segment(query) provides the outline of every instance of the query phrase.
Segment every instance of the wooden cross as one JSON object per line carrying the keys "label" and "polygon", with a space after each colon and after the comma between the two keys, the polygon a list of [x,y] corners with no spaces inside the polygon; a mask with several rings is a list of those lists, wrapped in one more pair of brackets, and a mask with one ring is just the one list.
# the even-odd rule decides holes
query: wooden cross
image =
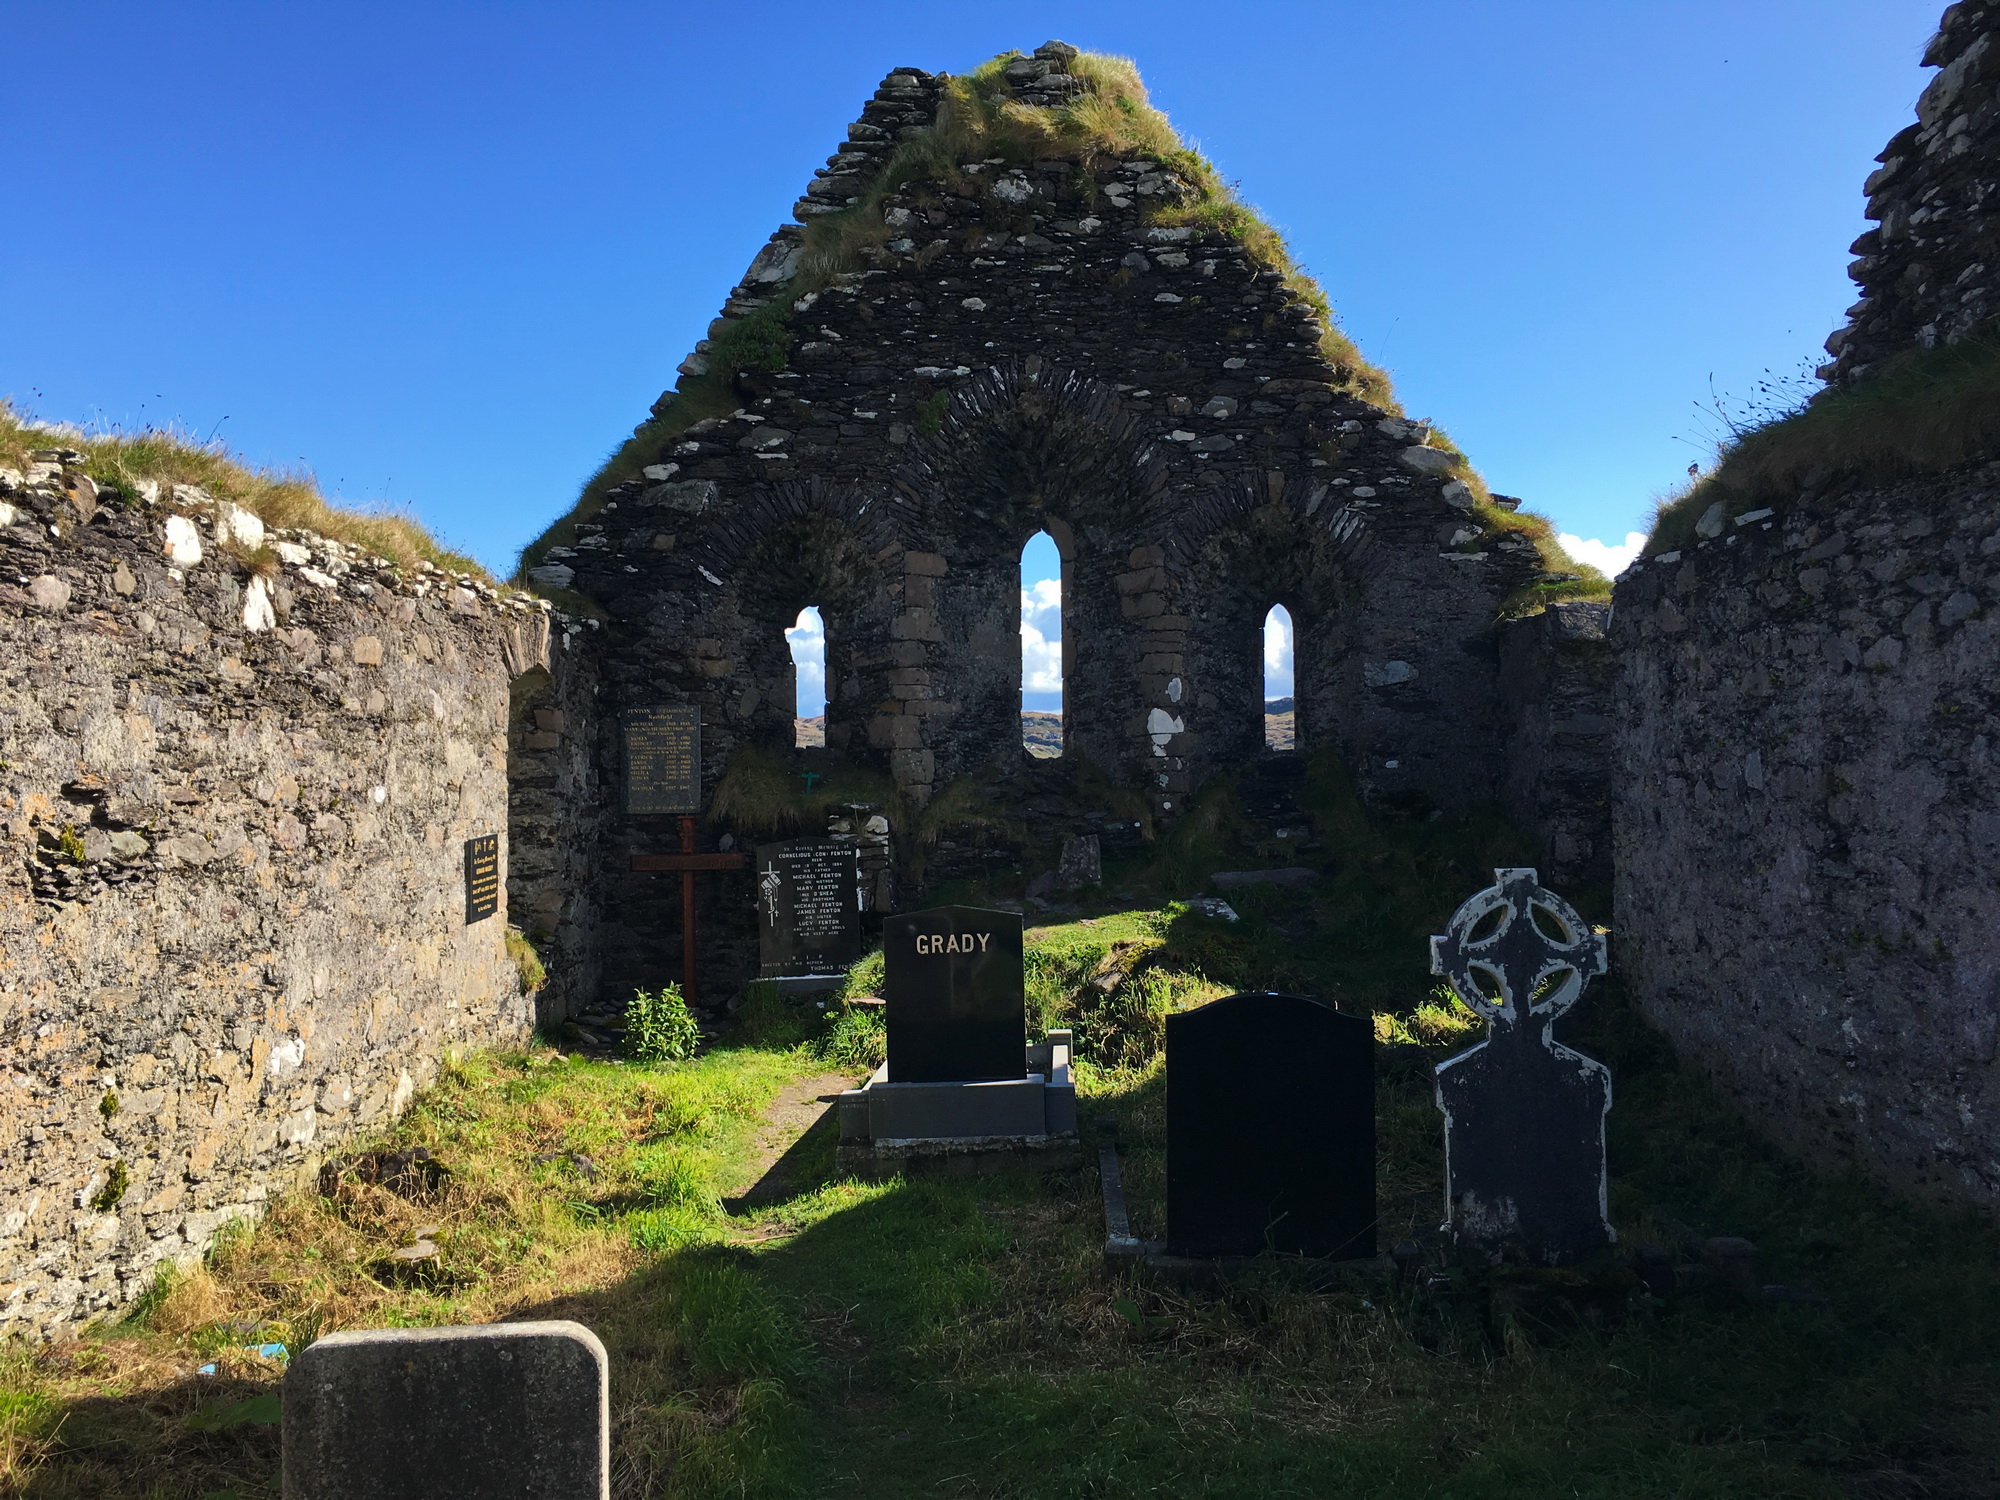
{"label": "wooden cross", "polygon": [[748,857],[742,852],[721,852],[704,854],[695,852],[695,817],[682,815],[679,819],[680,853],[664,855],[630,855],[630,870],[635,873],[679,873],[681,877],[681,898],[683,937],[683,997],[690,1006],[696,1003],[695,890],[694,877],[699,872],[742,869]]}

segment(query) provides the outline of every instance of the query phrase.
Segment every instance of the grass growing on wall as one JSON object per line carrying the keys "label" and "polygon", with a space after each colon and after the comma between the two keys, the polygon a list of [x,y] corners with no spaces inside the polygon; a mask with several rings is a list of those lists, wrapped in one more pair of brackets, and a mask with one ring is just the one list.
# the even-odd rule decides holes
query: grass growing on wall
{"label": "grass growing on wall", "polygon": [[2000,331],[1990,328],[1978,336],[1933,349],[1912,350],[1886,361],[1878,374],[1856,384],[1829,390],[1801,409],[1731,437],[1714,468],[1660,506],[1643,556],[1673,550],[1694,540],[1696,523],[1717,503],[1725,517],[1764,507],[1780,507],[1799,494],[1838,482],[1876,483],[1939,472],[2000,454]]}
{"label": "grass growing on wall", "polygon": [[730,385],[738,370],[782,368],[789,357],[788,321],[793,302],[860,266],[863,251],[888,241],[882,206],[888,196],[917,181],[964,182],[963,165],[996,158],[1023,163],[1057,155],[1093,165],[1131,158],[1153,159],[1175,171],[1193,192],[1188,203],[1152,209],[1149,222],[1200,224],[1242,244],[1255,264],[1276,272],[1314,311],[1320,348],[1342,387],[1390,412],[1400,412],[1388,375],[1366,361],[1338,326],[1325,291],[1293,263],[1280,235],[1228,185],[1212,165],[1186,145],[1165,115],[1151,104],[1136,66],[1127,58],[1082,52],[1070,66],[1091,88],[1063,107],[1041,108],[1017,102],[1003,70],[1018,54],[1007,52],[964,74],[945,77],[938,125],[902,142],[855,206],[815,218],[806,226],[800,271],[763,310],[726,328],[709,353],[709,373],[680,379],[676,396],[624,441],[586,483],[575,507],[523,550],[514,576],[517,583],[555,547],[573,544],[576,524],[600,509],[608,492],[656,461],[663,447],[700,419],[729,414],[741,404]]}
{"label": "grass growing on wall", "polygon": [[407,569],[424,560],[449,572],[488,578],[483,566],[443,546],[412,516],[390,512],[362,512],[329,504],[310,473],[252,468],[219,444],[198,442],[190,435],[161,429],[90,433],[71,426],[32,427],[9,402],[0,398],[0,467],[25,468],[34,450],[67,448],[84,454],[83,468],[94,480],[132,496],[141,480],[158,482],[166,499],[173,484],[197,485],[216,500],[234,503],[256,515],[270,527],[304,529],[363,548]]}

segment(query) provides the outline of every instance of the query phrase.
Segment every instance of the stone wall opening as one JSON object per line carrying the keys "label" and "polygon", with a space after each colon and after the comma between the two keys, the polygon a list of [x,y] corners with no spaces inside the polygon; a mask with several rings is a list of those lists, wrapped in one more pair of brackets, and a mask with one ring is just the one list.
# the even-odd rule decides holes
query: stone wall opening
{"label": "stone wall opening", "polygon": [[809,605],[799,611],[793,626],[784,632],[790,650],[793,667],[793,706],[794,748],[821,748],[826,744],[827,678],[827,646],[824,619],[818,605]]}
{"label": "stone wall opening", "polygon": [[1062,626],[1067,562],[1055,538],[1045,529],[1028,539],[1020,554],[1021,741],[1028,754],[1041,758],[1059,758],[1066,744],[1065,688],[1070,633]]}
{"label": "stone wall opening", "polygon": [[1283,604],[1273,604],[1265,615],[1262,632],[1262,670],[1263,690],[1262,723],[1266,752],[1291,753],[1298,748],[1295,675],[1297,637],[1291,613]]}

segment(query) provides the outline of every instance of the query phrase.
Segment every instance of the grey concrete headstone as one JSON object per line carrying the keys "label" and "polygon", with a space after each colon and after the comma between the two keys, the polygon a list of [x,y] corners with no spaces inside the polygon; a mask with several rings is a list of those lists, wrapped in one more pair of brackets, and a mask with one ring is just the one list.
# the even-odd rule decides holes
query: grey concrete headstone
{"label": "grey concrete headstone", "polygon": [[609,1397],[607,1352],[592,1331],[574,1322],[554,1321],[461,1327],[340,1332],[315,1341],[292,1362],[283,1385],[283,1491],[288,1500],[609,1500]]}
{"label": "grey concrete headstone", "polygon": [[1562,898],[1539,886],[1535,869],[1496,869],[1496,884],[1463,902],[1450,920],[1447,934],[1431,938],[1433,972],[1446,978],[1461,999],[1490,1023],[1488,1039],[1436,1067],[1437,1104],[1445,1116],[1448,1229],[1456,1242],[1494,1251],[1514,1245],[1535,1264],[1562,1265],[1604,1249],[1616,1239],[1608,1215],[1604,1117],[1611,1106],[1611,1075],[1604,1065],[1554,1041],[1551,1025],[1607,967],[1606,944]]}

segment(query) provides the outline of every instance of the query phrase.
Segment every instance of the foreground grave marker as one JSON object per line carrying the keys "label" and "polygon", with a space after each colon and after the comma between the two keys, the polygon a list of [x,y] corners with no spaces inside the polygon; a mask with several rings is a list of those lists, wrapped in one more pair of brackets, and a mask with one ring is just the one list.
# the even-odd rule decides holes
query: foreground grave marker
{"label": "foreground grave marker", "polygon": [[1373,1028],[1366,1018],[1345,1015],[1323,1001],[1273,993],[1237,994],[1166,1019],[1168,1135],[1168,1254],[1204,1258],[1251,1256],[1267,1250],[1326,1259],[1367,1258],[1375,1254],[1375,1149]]}
{"label": "foreground grave marker", "polygon": [[1026,1044],[1022,920],[1018,913],[949,906],[887,919],[884,932],[884,987],[889,1059],[865,1087],[842,1095],[839,1160],[846,1169],[875,1175],[924,1162],[976,1170],[1017,1156],[1069,1165],[1075,1155],[1075,1097],[1070,1075],[1071,1033],[1056,1030],[1034,1047]]}
{"label": "foreground grave marker", "polygon": [[283,1491],[288,1500],[609,1500],[609,1366],[603,1344],[579,1323],[558,1321],[462,1327],[342,1332],[318,1340],[293,1360],[283,1383]]}
{"label": "foreground grave marker", "polygon": [[1515,1247],[1536,1264],[1562,1265],[1608,1247],[1616,1239],[1608,1218],[1604,1119],[1611,1105],[1611,1077],[1604,1065],[1553,1041],[1551,1025],[1607,967],[1606,944],[1564,900],[1538,885],[1535,869],[1496,869],[1496,884],[1466,900],[1452,916],[1446,934],[1432,937],[1432,972],[1445,977],[1461,1000],[1489,1022],[1489,1039],[1436,1066],[1437,1104],[1445,1116],[1448,1230],[1459,1244],[1494,1254]]}

